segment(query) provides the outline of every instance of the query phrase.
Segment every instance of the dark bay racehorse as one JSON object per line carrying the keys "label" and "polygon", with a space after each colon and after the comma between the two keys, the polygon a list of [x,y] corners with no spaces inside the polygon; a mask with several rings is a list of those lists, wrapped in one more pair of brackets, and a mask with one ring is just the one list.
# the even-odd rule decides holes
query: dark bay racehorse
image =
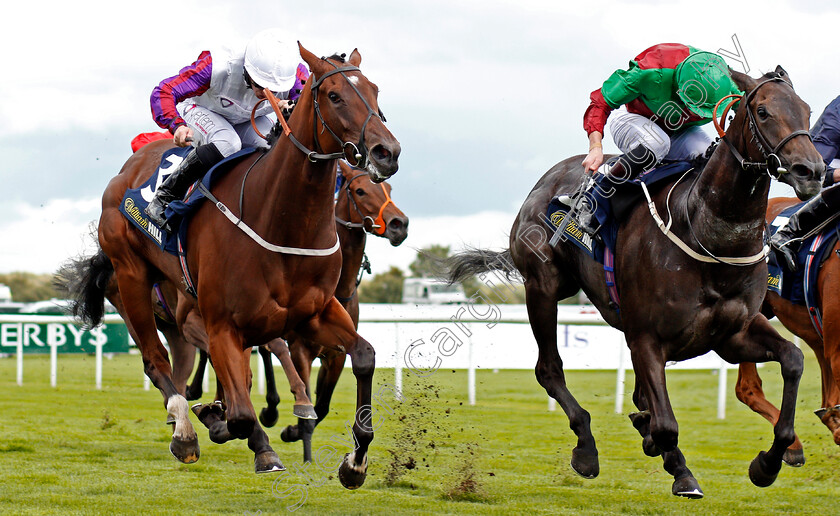
{"label": "dark bay racehorse", "polygon": [[[590,427],[590,416],[568,391],[557,346],[557,302],[583,290],[610,325],[624,332],[637,378],[633,399],[640,412],[631,416],[643,439],[643,450],[649,455],[662,454],[665,468],[674,478],[672,493],[695,498],[703,494],[678,447],[678,428],[666,389],[665,364],[669,361],[682,361],[713,350],[730,363],[780,361],[784,383],[782,407],[770,451],[761,451],[748,470],[755,485],[770,486],[779,472],[784,451],[794,440],[794,414],[798,384],[802,369],[802,354],[793,344],[783,339],[759,311],[766,289],[767,269],[763,250],[764,217],[771,177],[784,165],[788,172],[779,177],[805,199],[819,191],[824,164],[807,135],[810,109],[797,95],[781,67],[757,80],[733,71],[733,78],[745,94],[726,135],[703,170],[686,179],[650,189],[658,213],[670,213],[674,220],[670,229],[658,226],[645,205],[636,206],[618,229],[615,272],[620,298],[620,315],[613,307],[605,284],[604,269],[567,240],[550,245],[551,227],[544,222],[548,203],[559,192],[574,192],[583,179],[582,156],[575,156],[556,165],[541,178],[526,199],[512,227],[509,250],[498,252],[477,250],[462,253],[451,259],[449,279],[454,282],[484,271],[503,270],[510,259],[524,278],[530,324],[540,350],[535,372],[539,382],[563,408],[578,439],[570,465],[578,474],[591,479],[599,474],[598,453]],[[693,255],[671,242],[665,232],[681,240]]]}
{"label": "dark bay racehorse", "polygon": [[[834,327],[840,323],[840,303],[837,294],[840,283],[840,243],[835,243],[834,248],[820,267],[817,279],[818,300],[823,322],[823,334],[819,335],[812,322],[807,307],[790,302],[774,292],[768,290],[762,310],[765,314],[775,315],[786,328],[806,342],[814,352],[821,370],[822,386],[822,406],[815,413],[832,434],[835,443],[840,445],[840,369],[840,328]],[[735,396],[753,410],[775,424],[779,417],[779,410],[767,400],[763,392],[761,379],[754,363],[740,363]],[[767,223],[771,222],[786,208],[797,203],[797,198],[775,198],[770,200],[767,212]],[[804,463],[802,444],[797,438],[788,451],[784,461],[792,465],[800,465]]]}
{"label": "dark bay racehorse", "polygon": [[[378,116],[377,87],[359,71],[360,55],[355,49],[346,62],[336,56],[320,59],[301,46],[300,51],[312,74],[288,124],[290,128],[267,153],[245,157],[212,187],[212,194],[229,209],[224,213],[212,203],[204,203],[190,220],[185,259],[197,290],[198,306],[204,322],[211,360],[226,397],[226,428],[230,438],[247,438],[256,455],[256,470],[283,468],[257,421],[250,399],[250,349],[294,332],[328,348],[338,349],[350,355],[357,382],[357,407],[353,427],[354,449],[345,456],[338,473],[344,487],[357,488],[364,482],[367,465],[367,451],[373,436],[369,412],[374,364],[374,348],[356,332],[351,317],[333,296],[340,274],[341,263],[334,219],[335,159],[345,158],[365,169],[374,181],[382,181],[397,171],[400,145]],[[188,417],[188,403],[174,385],[167,353],[157,335],[150,292],[154,283],[165,279],[180,286],[182,273],[178,258],[163,252],[124,218],[118,208],[126,189],[139,187],[159,165],[161,153],[169,144],[155,142],[135,153],[106,189],[98,228],[101,251],[86,261],[88,273],[77,292],[77,313],[84,314],[89,325],[101,320],[106,286],[112,273],[116,278],[123,305],[120,311],[142,354],[146,373],[161,392],[174,430],[170,449],[181,461],[190,462],[198,458],[198,441]],[[236,225],[226,220],[228,215],[244,220]]]}
{"label": "dark bay racehorse", "polygon": [[[391,187],[386,181],[375,185],[367,175],[344,162],[340,162],[339,174],[344,178],[336,201],[335,212],[342,255],[342,269],[335,296],[348,312],[358,328],[359,304],[357,290],[365,257],[366,238],[368,233],[388,239],[392,246],[399,246],[407,238],[408,219],[390,198]],[[312,363],[318,356],[322,359],[316,386],[317,399],[314,409],[317,419],[301,418],[298,423],[283,430],[281,436],[286,442],[303,441],[305,462],[312,462],[311,439],[314,429],[328,414],[331,397],[345,364],[346,353],[326,348],[302,338],[290,337],[287,344],[276,340],[258,350],[265,363],[267,407],[260,412],[259,420],[266,427],[274,427],[278,418],[277,406],[280,400],[274,379],[271,353],[276,354],[286,369],[285,357],[291,352],[291,360],[308,392]],[[180,378],[188,377],[193,365],[193,355],[179,349],[178,355],[182,360],[175,360],[176,353],[173,348],[173,373]],[[206,354],[202,352],[197,372],[187,391],[187,399],[200,398]],[[179,339],[175,347],[193,346]],[[204,344],[199,341],[192,341],[203,348]],[[292,393],[298,394],[293,387]]]}

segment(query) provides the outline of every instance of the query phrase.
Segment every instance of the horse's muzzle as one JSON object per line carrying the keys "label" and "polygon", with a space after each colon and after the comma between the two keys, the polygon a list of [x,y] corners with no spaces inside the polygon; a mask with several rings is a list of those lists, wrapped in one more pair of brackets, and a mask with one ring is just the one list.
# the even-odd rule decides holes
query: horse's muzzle
{"label": "horse's muzzle", "polygon": [[376,182],[386,179],[396,173],[398,169],[398,160],[401,149],[399,143],[395,142],[392,144],[378,143],[369,149],[369,159],[370,163],[376,170],[377,174],[383,178],[379,181],[373,180]]}

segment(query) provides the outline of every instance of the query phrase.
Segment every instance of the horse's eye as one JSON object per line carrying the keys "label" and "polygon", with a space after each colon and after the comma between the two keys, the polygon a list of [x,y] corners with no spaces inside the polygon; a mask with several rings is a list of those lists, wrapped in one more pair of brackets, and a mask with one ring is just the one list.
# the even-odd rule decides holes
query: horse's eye
{"label": "horse's eye", "polygon": [[328,97],[333,103],[337,103],[341,101],[341,100],[340,96],[333,92],[329,92],[331,93],[328,93]]}
{"label": "horse's eye", "polygon": [[362,196],[366,194],[364,190],[361,188],[357,188],[355,191],[355,192],[358,196]]}
{"label": "horse's eye", "polygon": [[765,107],[763,106],[759,106],[756,111],[759,117],[763,119],[765,119],[768,117],[768,113]]}

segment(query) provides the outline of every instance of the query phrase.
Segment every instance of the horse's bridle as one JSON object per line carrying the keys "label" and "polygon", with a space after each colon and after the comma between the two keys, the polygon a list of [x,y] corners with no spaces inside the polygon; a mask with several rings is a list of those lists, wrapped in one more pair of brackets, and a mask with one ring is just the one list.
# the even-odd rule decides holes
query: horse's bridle
{"label": "horse's bridle", "polygon": [[[740,164],[743,170],[765,171],[776,180],[789,171],[778,154],[784,145],[797,136],[806,136],[812,141],[810,133],[807,129],[794,131],[781,140],[777,145],[773,146],[761,132],[756,121],[755,116],[748,105],[760,87],[771,82],[783,82],[790,85],[783,79],[781,73],[773,77],[767,78],[758,83],[753,89],[744,96],[740,95],[729,95],[722,98],[716,105],[712,114],[716,115],[718,107],[726,98],[733,98],[725,108],[721,116],[721,120],[725,119],[728,110],[736,103],[743,100],[747,115],[747,124],[754,141],[765,160],[764,162],[750,162],[740,154],[731,141],[727,139],[722,127],[715,116],[714,124],[721,138],[727,145],[733,155]],[[774,170],[771,166],[773,159],[777,165]],[[768,153],[767,148],[773,149]]]}
{"label": "horse's bridle", "polygon": [[348,213],[351,205],[363,222],[361,223],[354,223],[342,220],[336,215],[336,221],[343,226],[349,229],[363,229],[367,232],[380,236],[384,234],[387,228],[383,215],[386,208],[389,204],[394,204],[383,183],[380,184],[386,199],[380,207],[376,220],[370,216],[363,215],[356,201],[351,192],[350,184],[356,179],[367,174],[363,172],[346,179],[341,189],[345,190],[349,201]]}
{"label": "horse's bridle", "polygon": [[[265,95],[277,115],[277,124],[282,125],[283,133],[312,162],[346,158],[346,150],[350,147],[356,160],[355,168],[366,168],[368,163],[368,150],[365,144],[365,132],[370,119],[375,116],[384,122],[384,117],[381,112],[375,112],[353,82],[344,72],[360,71],[359,67],[353,66],[339,67],[326,58],[320,58],[335,68],[325,73],[319,78],[311,82],[310,87],[312,91],[314,108],[317,117],[313,119],[313,130],[315,145],[318,151],[313,151],[301,143],[292,133],[282,113],[276,98],[270,90],[262,89]],[[344,142],[327,124],[321,112],[317,96],[320,85],[327,78],[338,73],[344,78],[362,101],[369,112],[361,130],[359,143]],[[318,132],[317,124],[319,120],[323,126],[342,147],[342,151],[326,154],[322,153],[317,136]],[[261,134],[257,128],[254,119],[257,107],[261,104],[263,99],[253,107],[251,117],[252,125],[257,134],[265,139],[267,137]]]}

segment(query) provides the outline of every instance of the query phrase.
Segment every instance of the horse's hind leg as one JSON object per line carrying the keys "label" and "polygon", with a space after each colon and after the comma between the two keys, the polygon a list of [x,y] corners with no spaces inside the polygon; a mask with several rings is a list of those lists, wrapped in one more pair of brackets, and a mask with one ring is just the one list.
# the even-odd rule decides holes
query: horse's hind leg
{"label": "horse's hind leg", "polygon": [[527,307],[530,325],[539,348],[539,355],[535,370],[537,380],[550,396],[558,401],[569,419],[570,427],[579,439],[572,453],[571,465],[575,472],[586,478],[595,478],[599,473],[598,451],[591,431],[589,413],[581,407],[567,388],[562,361],[557,350],[557,306],[559,287],[557,279],[550,274],[546,274],[541,278],[528,278],[525,283]]}
{"label": "horse's hind leg", "polygon": [[[831,432],[835,443],[840,445],[840,387],[840,335],[840,303],[833,299],[823,299],[823,344],[822,357],[818,356],[822,372],[823,383],[822,388],[822,410],[818,411],[818,416]],[[836,284],[836,280],[828,279],[822,281],[829,284]],[[815,353],[820,353],[815,349]]]}
{"label": "horse's hind leg", "polygon": [[779,418],[774,427],[774,440],[769,450],[760,452],[752,462],[749,469],[750,479],[756,486],[763,487],[771,485],[775,480],[781,467],[783,457],[787,449],[795,441],[794,420],[798,387],[803,368],[803,353],[791,343],[780,336],[763,315],[758,314],[743,331],[735,335],[715,351],[723,358],[731,363],[742,362],[762,362],[774,359],[780,363],[783,382],[783,394]]}
{"label": "horse's hind leg", "polygon": [[199,350],[199,359],[195,374],[192,381],[186,386],[185,393],[186,400],[196,400],[200,399],[203,393],[203,389],[202,385],[206,372],[206,368],[208,361],[208,354],[203,350]]}
{"label": "horse's hind leg", "polygon": [[133,257],[126,261],[114,260],[115,273],[123,304],[124,316],[129,331],[140,349],[146,374],[163,395],[168,415],[167,422],[174,425],[170,450],[174,456],[184,463],[191,463],[197,461],[200,455],[197,436],[188,416],[189,410],[187,401],[179,392],[172,379],[172,373],[167,352],[158,337],[149,293],[152,287],[148,277],[147,265],[141,263],[137,257]]}
{"label": "horse's hind leg", "polygon": [[[779,416],[779,410],[767,400],[762,387],[762,381],[757,371],[756,363],[744,362],[739,365],[738,377],[735,390],[737,398],[755,412],[759,414],[775,426]],[[803,445],[797,436],[794,442],[788,449],[783,458],[786,464],[796,467],[804,465],[805,461]]]}
{"label": "horse's hind leg", "polygon": [[266,406],[260,411],[259,418],[260,423],[266,427],[273,427],[279,418],[279,413],[277,409],[280,399],[277,389],[271,356],[271,352],[264,346],[258,347],[259,360],[263,360],[265,374],[266,386]]}
{"label": "horse's hind leg", "polygon": [[650,422],[651,416],[646,398],[640,387],[640,383],[637,382],[633,397],[634,403],[640,411],[629,415],[633,425],[643,437],[643,450],[646,455],[653,457],[661,454],[663,458],[663,465],[666,471],[673,476],[675,480],[672,485],[672,494],[689,498],[702,498],[704,494],[697,481],[686,465],[685,458],[677,446],[672,451],[663,452],[657,447],[650,433]]}
{"label": "horse's hind leg", "polygon": [[187,385],[188,380],[194,366],[195,360],[196,348],[191,344],[186,341],[176,327],[169,325],[163,325],[160,330],[166,337],[172,359],[173,381],[178,391],[186,395]]}

